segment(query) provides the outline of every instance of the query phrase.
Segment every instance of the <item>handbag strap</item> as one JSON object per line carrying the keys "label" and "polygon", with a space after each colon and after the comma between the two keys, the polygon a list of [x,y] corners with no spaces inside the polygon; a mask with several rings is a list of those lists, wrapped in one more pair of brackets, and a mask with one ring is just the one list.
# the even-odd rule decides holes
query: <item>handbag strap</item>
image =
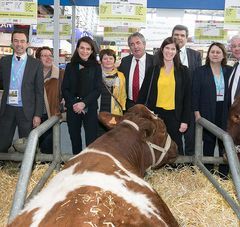
{"label": "handbag strap", "polygon": [[121,111],[122,113],[123,111],[123,110],[122,106],[117,99],[110,90],[106,84],[104,80],[102,80],[105,87],[109,93],[114,99],[119,106]]}

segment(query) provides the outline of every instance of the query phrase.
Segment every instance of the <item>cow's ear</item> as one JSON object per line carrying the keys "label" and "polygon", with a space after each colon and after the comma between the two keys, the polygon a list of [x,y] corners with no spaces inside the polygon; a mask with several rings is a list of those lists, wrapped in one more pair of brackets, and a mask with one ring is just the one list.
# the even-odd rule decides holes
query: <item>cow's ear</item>
{"label": "cow's ear", "polygon": [[155,133],[156,127],[153,121],[148,120],[144,119],[141,122],[140,126],[139,124],[140,131],[142,134],[142,138],[145,140],[150,137]]}
{"label": "cow's ear", "polygon": [[112,114],[108,112],[100,112],[98,116],[99,120],[106,128],[111,129],[113,128],[120,123],[123,119],[123,117],[121,116]]}
{"label": "cow's ear", "polygon": [[240,123],[240,115],[238,114],[234,114],[234,116],[233,114],[231,118],[234,123]]}

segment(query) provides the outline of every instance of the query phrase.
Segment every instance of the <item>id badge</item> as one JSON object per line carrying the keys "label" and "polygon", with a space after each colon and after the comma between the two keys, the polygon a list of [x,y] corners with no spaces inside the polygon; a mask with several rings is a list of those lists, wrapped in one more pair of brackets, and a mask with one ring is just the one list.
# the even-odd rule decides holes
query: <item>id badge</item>
{"label": "id badge", "polygon": [[18,104],[18,90],[9,90],[9,104]]}
{"label": "id badge", "polygon": [[222,95],[217,95],[217,101],[224,101],[224,96]]}

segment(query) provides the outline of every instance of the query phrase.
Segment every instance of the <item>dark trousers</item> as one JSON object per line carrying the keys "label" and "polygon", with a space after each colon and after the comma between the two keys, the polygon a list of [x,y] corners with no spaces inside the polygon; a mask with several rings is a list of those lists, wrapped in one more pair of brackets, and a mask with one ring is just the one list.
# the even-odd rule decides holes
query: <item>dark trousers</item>
{"label": "dark trousers", "polygon": [[5,153],[7,152],[9,147],[11,146],[14,135],[16,128],[18,126],[18,130],[19,138],[26,137],[28,137],[29,134],[32,129],[32,120],[27,120],[24,114],[23,109],[22,107],[16,107],[8,105],[6,105],[6,108],[4,113],[0,118],[0,152],[4,152]]}
{"label": "dark trousers", "polygon": [[183,134],[184,138],[184,143],[185,147],[184,151],[184,155],[189,156],[191,156],[195,154],[195,119],[194,114],[195,113],[191,112],[190,123],[188,124],[188,128],[186,132]]}
{"label": "dark trousers", "polygon": [[[41,150],[42,153],[52,154],[53,152],[53,129],[51,128],[45,132],[39,139],[39,146]],[[48,118],[47,114],[44,114],[41,119],[41,123],[46,122],[44,121],[48,120]]]}
{"label": "dark trousers", "polygon": [[[206,132],[204,132],[203,149],[203,154],[207,156],[214,156],[214,151],[216,143],[216,138],[214,135],[209,132],[204,131]],[[222,124],[223,103],[224,104],[225,103],[221,102],[217,102],[216,105],[215,121],[214,124],[221,128]],[[219,176],[223,177],[228,175],[229,170],[229,166],[224,164],[220,164],[222,165],[219,165],[219,171],[221,175]],[[222,157],[223,155],[224,148],[223,144],[221,140],[217,140],[218,141],[219,151],[219,156]],[[213,164],[205,164],[205,166],[209,171],[213,170],[214,166]]]}
{"label": "dark trousers", "polygon": [[78,154],[81,150],[82,152],[82,144],[81,131],[82,123],[85,131],[86,146],[87,146],[94,141],[97,137],[98,119],[97,114],[97,110],[95,109],[88,109],[88,112],[85,114],[77,114],[70,109],[70,111],[68,108],[66,118],[67,120],[68,128],[72,145],[72,148],[73,154]]}
{"label": "dark trousers", "polygon": [[[214,156],[214,152],[215,146],[216,145],[215,141],[204,141],[203,144],[203,155],[206,156]],[[229,170],[229,166],[226,164],[220,164],[219,167],[218,171],[219,171],[221,175],[219,176],[223,177],[228,175]],[[223,145],[223,144],[221,140],[216,140],[218,141],[219,155],[221,158],[223,155],[223,150],[224,152]],[[204,164],[206,168],[210,171],[212,171],[214,169],[214,165],[212,164]]]}
{"label": "dark trousers", "polygon": [[172,140],[174,140],[178,147],[178,151],[180,155],[183,155],[183,149],[182,138],[182,134],[179,130],[180,126],[180,122],[176,119],[176,115],[174,110],[165,110],[161,108],[157,108],[157,106],[154,111],[164,122],[166,126],[167,130],[167,131],[171,137]]}

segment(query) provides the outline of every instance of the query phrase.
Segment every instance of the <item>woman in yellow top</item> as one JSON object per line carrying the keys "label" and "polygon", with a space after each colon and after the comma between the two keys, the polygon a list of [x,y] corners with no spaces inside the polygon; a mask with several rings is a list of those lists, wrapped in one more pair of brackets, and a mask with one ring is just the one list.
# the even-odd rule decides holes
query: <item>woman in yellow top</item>
{"label": "woman in yellow top", "polygon": [[[101,63],[102,69],[102,84],[101,95],[99,99],[100,103],[100,112],[105,111],[118,115],[123,115],[123,111],[125,110],[126,100],[125,75],[121,72],[119,72],[115,66],[116,59],[116,55],[114,51],[111,49],[105,49],[101,50],[99,55]],[[99,125],[99,131],[98,136],[102,135],[106,130],[103,125]]]}
{"label": "woman in yellow top", "polygon": [[173,140],[177,143],[179,154],[183,155],[182,133],[186,132],[190,118],[191,104],[191,85],[188,67],[181,65],[179,54],[179,46],[172,37],[168,37],[163,42],[160,48],[159,55],[159,62],[152,68],[148,71],[145,77],[139,94],[138,103],[146,104],[154,113],[164,120],[168,132]]}

